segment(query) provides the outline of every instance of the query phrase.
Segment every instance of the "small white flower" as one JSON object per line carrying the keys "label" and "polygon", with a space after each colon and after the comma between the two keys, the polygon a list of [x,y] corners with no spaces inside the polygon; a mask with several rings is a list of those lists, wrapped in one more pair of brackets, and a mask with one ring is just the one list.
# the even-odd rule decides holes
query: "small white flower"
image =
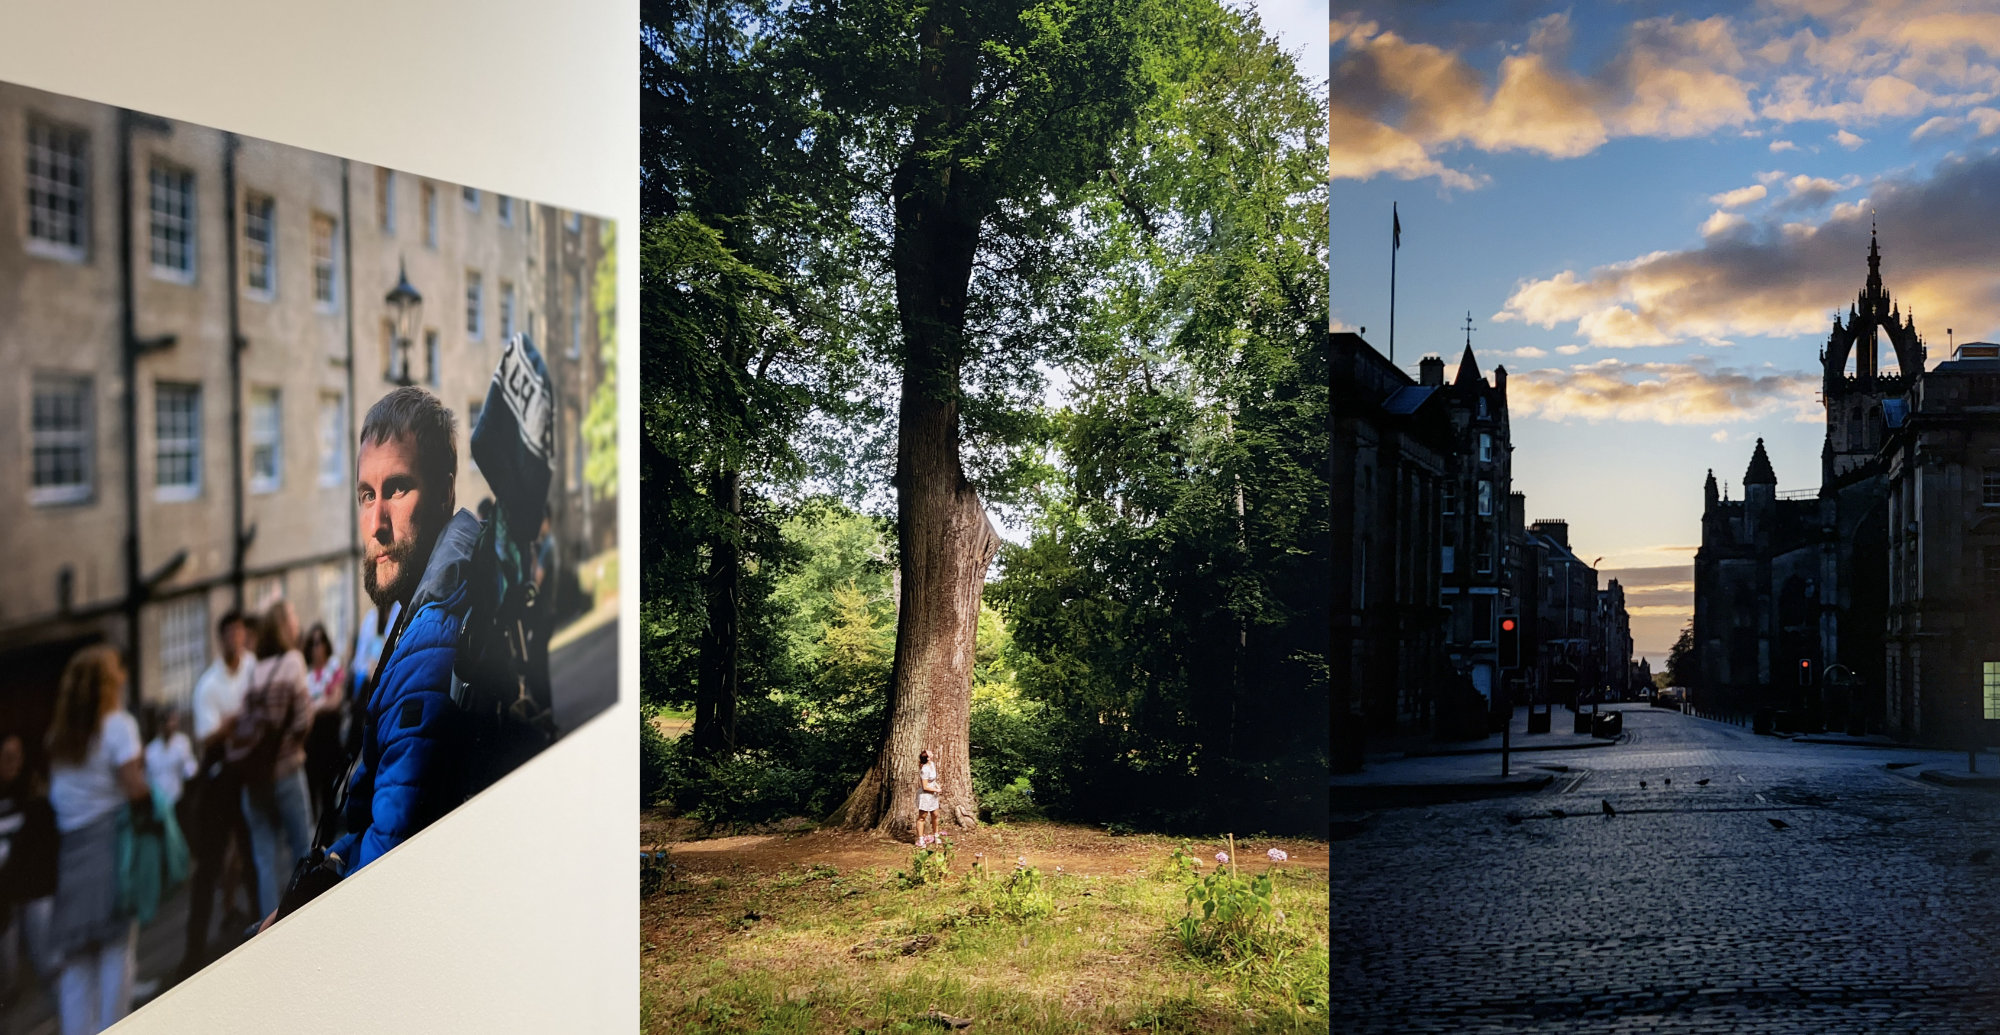
{"label": "small white flower", "polygon": [[1017,866],[1022,867],[1026,867],[1025,855],[1017,856]]}
{"label": "small white flower", "polygon": [[1229,861],[1229,855],[1225,852],[1220,851],[1216,853],[1215,858],[1218,864],[1227,864]]}
{"label": "small white flower", "polygon": [[1287,861],[1288,855],[1283,849],[1273,848],[1268,850],[1267,855],[1272,862],[1282,862]]}

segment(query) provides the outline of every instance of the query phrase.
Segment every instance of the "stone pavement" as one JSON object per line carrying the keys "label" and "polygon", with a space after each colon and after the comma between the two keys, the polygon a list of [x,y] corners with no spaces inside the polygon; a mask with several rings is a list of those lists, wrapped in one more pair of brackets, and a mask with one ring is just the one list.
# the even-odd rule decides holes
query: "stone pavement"
{"label": "stone pavement", "polygon": [[[2000,859],[1975,864],[1974,850],[2000,847],[2000,794],[1943,787],[1915,778],[1926,769],[1963,769],[1965,756],[1906,749],[1795,744],[1670,711],[1626,707],[1626,742],[1605,750],[1563,753],[1571,767],[1542,792],[1470,803],[1352,812],[1336,817],[1332,850],[1332,1028],[1341,1032],[1568,1032],[1757,1033],[2000,1032]],[[1434,759],[1429,767],[1457,766],[1464,759]]]}

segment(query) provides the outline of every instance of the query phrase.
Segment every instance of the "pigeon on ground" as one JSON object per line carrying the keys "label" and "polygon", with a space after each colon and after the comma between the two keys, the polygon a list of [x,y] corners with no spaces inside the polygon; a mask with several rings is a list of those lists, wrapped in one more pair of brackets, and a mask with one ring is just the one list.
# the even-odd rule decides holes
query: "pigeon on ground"
{"label": "pigeon on ground", "polygon": [[1640,780],[1640,788],[1645,789],[1649,786],[1645,780]]}
{"label": "pigeon on ground", "polygon": [[1767,817],[1767,821],[1776,829],[1780,830],[1787,829],[1789,825],[1783,820],[1771,817]]}
{"label": "pigeon on ground", "polygon": [[1704,778],[1696,781],[1698,786],[1705,786],[1709,784],[1710,780],[1708,778]]}
{"label": "pigeon on ground", "polygon": [[1971,857],[1971,861],[1976,864],[1984,864],[1990,860],[1994,854],[1993,850],[1989,849],[1982,849],[1975,852]]}
{"label": "pigeon on ground", "polygon": [[1671,778],[1664,778],[1664,784],[1667,786],[1671,786]]}
{"label": "pigeon on ground", "polygon": [[1602,800],[1601,803],[1603,814],[1607,816],[1612,816],[1616,814],[1615,810],[1608,800]]}

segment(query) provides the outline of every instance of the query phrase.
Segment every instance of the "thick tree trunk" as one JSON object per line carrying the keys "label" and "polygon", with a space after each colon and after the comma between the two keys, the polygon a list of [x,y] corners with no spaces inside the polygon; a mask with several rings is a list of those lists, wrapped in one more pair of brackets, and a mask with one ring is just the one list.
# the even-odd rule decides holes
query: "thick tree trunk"
{"label": "thick tree trunk", "polygon": [[955,132],[972,97],[975,43],[932,22],[923,29],[918,89],[925,108],[892,183],[897,218],[892,254],[904,348],[897,468],[900,593],[887,734],[876,761],[832,819],[850,829],[879,829],[899,838],[914,836],[921,750],[931,749],[941,784],[939,824],[971,829],[978,822],[968,758],[970,693],[978,615],[985,574],[1000,545],[961,461],[960,396],[967,298],[982,217],[973,173],[934,153]]}
{"label": "thick tree trunk", "polygon": [[690,733],[697,753],[720,754],[735,749],[735,720],[739,678],[741,550],[738,540],[741,511],[741,472],[725,471],[714,477],[710,487],[729,527],[712,544],[706,591],[707,622],[701,638],[695,721]]}

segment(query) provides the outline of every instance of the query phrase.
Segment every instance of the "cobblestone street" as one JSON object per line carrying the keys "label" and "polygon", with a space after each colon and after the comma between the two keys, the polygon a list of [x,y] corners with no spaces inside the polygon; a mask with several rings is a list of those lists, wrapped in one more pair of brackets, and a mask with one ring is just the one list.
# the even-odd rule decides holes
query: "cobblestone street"
{"label": "cobblestone street", "polygon": [[1516,754],[1515,771],[1567,765],[1542,792],[1459,804],[1335,814],[1331,862],[1333,1030],[1341,1032],[1988,1033],[2000,1031],[2000,859],[1974,863],[1976,851],[2000,848],[2000,794],[1939,787],[1913,778],[1923,767],[1965,769],[1964,754],[1788,742],[1676,712],[1624,705],[1626,741],[1608,749]]}

